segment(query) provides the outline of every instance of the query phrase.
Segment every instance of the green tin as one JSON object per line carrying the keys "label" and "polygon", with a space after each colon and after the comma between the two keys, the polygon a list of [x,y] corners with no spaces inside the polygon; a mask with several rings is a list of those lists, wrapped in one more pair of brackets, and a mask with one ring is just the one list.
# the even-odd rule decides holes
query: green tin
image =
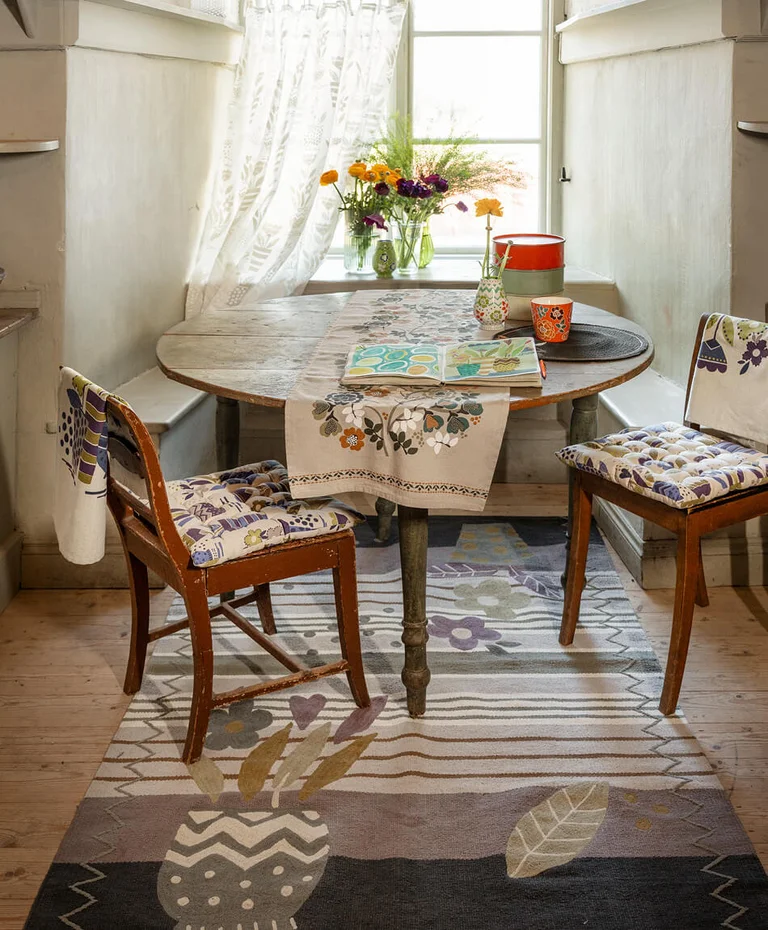
{"label": "green tin", "polygon": [[502,273],[502,279],[507,295],[534,297],[554,295],[564,291],[564,267],[548,270],[524,271],[512,269],[505,269]]}

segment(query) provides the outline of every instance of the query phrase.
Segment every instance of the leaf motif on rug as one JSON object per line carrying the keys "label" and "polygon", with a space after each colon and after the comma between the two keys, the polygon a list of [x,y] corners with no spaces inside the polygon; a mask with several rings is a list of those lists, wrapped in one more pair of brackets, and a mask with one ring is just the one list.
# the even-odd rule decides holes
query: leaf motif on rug
{"label": "leaf motif on rug", "polygon": [[238,787],[245,800],[250,800],[262,790],[273,764],[279,759],[288,742],[292,728],[292,724],[288,725],[260,743],[255,749],[251,751],[242,764],[238,779]]}
{"label": "leaf motif on rug", "polygon": [[224,789],[224,775],[216,764],[211,758],[203,756],[197,761],[187,766],[190,775],[200,790],[207,795],[214,804]]}
{"label": "leaf motif on rug", "polygon": [[356,739],[350,744],[321,762],[312,775],[308,777],[299,795],[300,800],[306,800],[317,791],[342,777],[360,757],[377,735],[377,732]]}
{"label": "leaf motif on rug", "polygon": [[523,816],[518,822],[508,841],[506,853],[507,871],[510,878],[526,878],[535,876],[556,866],[565,864],[577,857],[593,839],[604,819],[608,804],[608,785],[604,783],[582,783],[571,785],[559,790]]}

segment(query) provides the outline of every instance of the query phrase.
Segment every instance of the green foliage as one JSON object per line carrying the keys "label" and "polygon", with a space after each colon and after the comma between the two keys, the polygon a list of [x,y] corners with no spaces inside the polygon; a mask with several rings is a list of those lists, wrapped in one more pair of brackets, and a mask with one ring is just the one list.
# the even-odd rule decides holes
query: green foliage
{"label": "green foliage", "polygon": [[493,159],[487,151],[480,148],[475,137],[452,132],[446,139],[429,138],[415,142],[411,120],[395,114],[387,123],[383,136],[372,145],[371,158],[398,169],[405,177],[417,177],[438,174],[449,182],[448,196],[475,193],[493,193],[500,187],[526,188],[530,177],[512,161]]}

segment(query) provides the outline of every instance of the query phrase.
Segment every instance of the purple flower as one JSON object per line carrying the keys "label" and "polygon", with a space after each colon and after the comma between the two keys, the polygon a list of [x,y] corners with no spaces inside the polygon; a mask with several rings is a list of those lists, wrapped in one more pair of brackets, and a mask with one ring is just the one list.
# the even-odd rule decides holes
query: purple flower
{"label": "purple flower", "polygon": [[387,228],[383,216],[379,214],[372,214],[363,218],[363,222],[370,227],[375,227],[382,230],[386,230]]}
{"label": "purple flower", "polygon": [[445,193],[448,189],[449,185],[447,180],[441,177],[437,177],[437,179],[433,182],[432,182],[435,189],[438,193]]}
{"label": "purple flower", "polygon": [[765,339],[761,339],[756,336],[746,343],[746,349],[740,360],[745,363],[740,373],[743,374],[748,370],[750,365],[759,366],[764,358],[768,357],[768,344]]}
{"label": "purple flower", "polygon": [[422,177],[423,181],[428,184],[435,184],[440,178],[439,174],[434,173],[426,177]]}
{"label": "purple flower", "polygon": [[382,181],[378,183],[374,186],[374,190],[378,195],[383,196],[387,196],[390,192],[390,188],[387,183]]}
{"label": "purple flower", "polygon": [[464,202],[460,201],[455,204],[455,205],[458,210],[463,213],[469,212],[468,211],[468,207]]}
{"label": "purple flower", "polygon": [[414,191],[416,184],[413,180],[401,179],[397,180],[397,190],[399,195],[406,197],[413,197],[416,195]]}
{"label": "purple flower", "polygon": [[433,190],[426,185],[417,182],[414,187],[414,195],[420,199],[427,199],[433,196]]}
{"label": "purple flower", "polygon": [[434,616],[429,624],[428,631],[431,636],[447,639],[454,648],[464,651],[470,651],[477,647],[480,641],[498,641],[503,635],[498,631],[486,628],[484,620],[478,617],[471,616],[460,619],[454,619],[442,616]]}

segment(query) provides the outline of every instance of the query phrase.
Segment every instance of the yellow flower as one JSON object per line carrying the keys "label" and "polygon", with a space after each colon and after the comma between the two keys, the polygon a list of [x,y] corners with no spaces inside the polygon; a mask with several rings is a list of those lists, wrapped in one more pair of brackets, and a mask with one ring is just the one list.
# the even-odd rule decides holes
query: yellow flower
{"label": "yellow flower", "polygon": [[358,178],[362,178],[367,171],[367,167],[364,163],[356,162],[349,167],[348,172],[352,177]]}
{"label": "yellow flower", "polygon": [[384,176],[384,180],[389,184],[393,186],[402,178],[401,174],[398,170],[394,169],[389,169]]}
{"label": "yellow flower", "polygon": [[479,217],[487,215],[492,215],[502,217],[503,215],[503,209],[499,200],[491,198],[485,198],[477,200],[475,205],[476,209],[476,216]]}
{"label": "yellow flower", "polygon": [[363,180],[370,182],[378,182],[378,174],[372,170],[368,169],[362,176]]}
{"label": "yellow flower", "polygon": [[388,165],[384,164],[376,164],[371,166],[370,171],[376,175],[375,179],[377,182],[383,180],[386,176],[389,171]]}
{"label": "yellow flower", "polygon": [[338,180],[338,172],[335,170],[330,170],[323,173],[320,178],[320,186],[327,186],[336,183]]}

